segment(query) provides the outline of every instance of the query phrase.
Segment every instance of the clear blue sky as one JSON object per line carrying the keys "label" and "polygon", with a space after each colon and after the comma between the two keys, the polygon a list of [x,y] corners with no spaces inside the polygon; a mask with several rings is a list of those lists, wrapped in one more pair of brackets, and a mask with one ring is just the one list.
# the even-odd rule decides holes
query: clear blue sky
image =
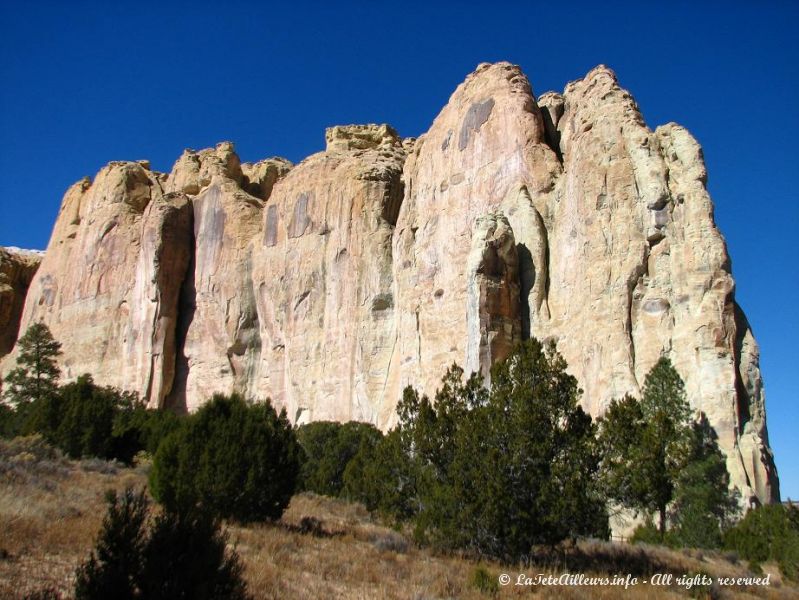
{"label": "clear blue sky", "polygon": [[157,170],[168,170],[185,147],[203,148],[222,140],[233,140],[243,161],[281,154],[295,162],[324,147],[324,127],[339,123],[390,122],[406,137],[424,132],[456,86],[479,62],[505,60],[521,64],[537,93],[559,89],[600,62],[610,65],[638,101],[650,127],[673,120],[689,128],[704,147],[718,223],[730,246],[739,301],[748,315],[761,348],[771,442],[775,450],[784,497],[799,498],[799,405],[796,394],[799,282],[799,200],[797,192],[799,127],[799,2],[725,2],[535,3],[440,2],[278,3],[210,2],[164,3],[16,2],[0,0],[0,244],[44,249],[65,188],[84,175],[92,175],[109,160],[149,158]]}

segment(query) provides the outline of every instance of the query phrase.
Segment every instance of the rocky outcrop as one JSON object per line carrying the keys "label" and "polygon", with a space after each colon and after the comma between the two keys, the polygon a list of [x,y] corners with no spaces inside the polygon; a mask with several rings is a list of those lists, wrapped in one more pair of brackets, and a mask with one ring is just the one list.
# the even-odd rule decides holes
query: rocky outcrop
{"label": "rocky outcrop", "polygon": [[394,295],[392,285],[392,236],[403,196],[402,167],[406,152],[396,132],[388,126],[350,126],[327,129],[327,151],[309,157],[276,184],[265,210],[262,235],[253,242],[252,284],[258,308],[261,348],[255,396],[269,397],[288,409],[289,416],[296,421],[356,419],[385,424],[393,411],[395,401],[387,392],[387,378],[394,355],[396,333]]}
{"label": "rocky outcrop", "polygon": [[758,349],[733,299],[734,285],[725,243],[714,222],[712,205],[705,186],[707,177],[701,149],[686,130],[672,123],[649,131],[632,97],[619,86],[614,72],[600,66],[567,87],[562,97],[549,96],[554,129],[549,138],[557,141],[564,171],[547,202],[546,223],[549,247],[548,318],[531,313],[532,335],[554,338],[584,389],[584,404],[593,415],[601,414],[611,399],[627,393],[638,395],[646,374],[662,354],[668,355],[684,378],[691,406],[706,413],[719,434],[719,443],[726,453],[731,476],[747,497],[778,499],[777,476],[768,446],[759,369],[752,365]]}
{"label": "rocky outcrop", "polygon": [[[404,169],[406,191],[393,239],[393,265],[397,304],[397,356],[389,376],[394,385],[389,398],[398,398],[404,385],[413,385],[433,392],[447,364],[470,361],[469,368],[486,372],[491,353],[471,353],[466,349],[483,333],[477,330],[481,319],[468,319],[470,285],[469,260],[478,218],[502,210],[503,202],[523,185],[525,194],[546,199],[561,171],[561,164],[546,142],[542,115],[535,102],[529,82],[517,67],[503,63],[495,65],[482,65],[456,90],[427,133],[418,139]],[[504,211],[515,236],[515,242],[522,250],[518,268],[525,276],[524,290],[530,294],[532,270],[527,251],[535,247],[535,224],[525,220],[533,206],[517,203],[518,193]]]}
{"label": "rocky outcrop", "polygon": [[28,289],[33,278],[42,260],[42,253],[11,247],[0,247],[0,360],[11,351],[18,336],[20,321]]}
{"label": "rocky outcrop", "polygon": [[192,200],[193,214],[193,258],[189,275],[184,285],[183,309],[185,322],[181,337],[181,352],[178,362],[178,380],[169,401],[172,405],[194,409],[213,391],[241,391],[249,394],[253,389],[255,370],[261,350],[256,304],[250,277],[252,266],[250,242],[260,230],[264,202],[240,189],[233,179],[218,177]]}
{"label": "rocky outcrop", "polygon": [[403,386],[410,384],[432,395],[446,367],[454,362],[484,374],[518,341],[531,336],[555,341],[581,385],[583,407],[597,417],[614,397],[639,394],[646,374],[662,354],[669,356],[685,380],[689,401],[716,427],[733,481],[746,499],[777,500],[778,482],[768,441],[757,343],[735,298],[729,255],[714,221],[701,148],[686,130],[672,123],[650,131],[630,94],[621,88],[614,73],[601,65],[560,92],[536,96],[518,66],[484,63],[459,86],[425,135],[404,140],[388,125],[349,125],[326,130],[326,149],[294,166],[281,158],[242,164],[230,143],[180,156],[170,174],[153,173],[145,163],[114,163],[68,190],[44,260],[29,289],[21,326],[43,319],[63,344],[66,377],[89,371],[101,382],[139,391],[151,404],[193,410],[214,392],[239,390],[254,398],[270,397],[296,421],[359,419],[390,428]]}
{"label": "rocky outcrop", "polygon": [[159,405],[171,387],[174,368],[174,330],[177,317],[177,297],[189,258],[191,225],[189,200],[181,193],[164,194],[158,177],[141,163],[114,162],[100,171],[93,182],[85,179],[72,186],[65,196],[45,257],[30,287],[22,320],[22,328],[36,321],[45,322],[62,345],[64,378],[71,379],[85,372],[92,373],[98,382],[136,391],[153,404]]}
{"label": "rocky outcrop", "polygon": [[291,162],[285,159],[278,157],[271,158],[259,161],[254,164],[248,163],[242,163],[241,167],[243,175],[243,179],[242,188],[250,194],[262,200],[267,200],[270,196],[275,183],[289,172],[293,166]]}

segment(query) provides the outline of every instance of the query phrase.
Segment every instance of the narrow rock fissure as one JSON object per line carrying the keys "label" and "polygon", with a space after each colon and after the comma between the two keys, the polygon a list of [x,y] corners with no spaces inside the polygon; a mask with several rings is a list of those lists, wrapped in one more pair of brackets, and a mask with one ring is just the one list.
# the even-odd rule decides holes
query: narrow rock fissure
{"label": "narrow rock fissure", "polygon": [[190,211],[191,225],[191,253],[186,275],[181,285],[179,296],[175,333],[175,373],[172,388],[164,400],[163,407],[180,414],[188,413],[186,394],[189,366],[185,346],[188,332],[196,311],[196,287],[195,276],[196,254],[196,235],[194,231],[194,218],[193,211]]}
{"label": "narrow rock fissure", "polygon": [[749,392],[744,384],[741,372],[741,368],[743,345],[744,337],[749,325],[747,320],[740,307],[731,297],[728,301],[732,302],[734,307],[734,323],[736,328],[735,341],[733,346],[734,356],[734,368],[738,421],[738,434],[742,434],[746,423],[750,421],[751,417],[750,405],[751,401]]}

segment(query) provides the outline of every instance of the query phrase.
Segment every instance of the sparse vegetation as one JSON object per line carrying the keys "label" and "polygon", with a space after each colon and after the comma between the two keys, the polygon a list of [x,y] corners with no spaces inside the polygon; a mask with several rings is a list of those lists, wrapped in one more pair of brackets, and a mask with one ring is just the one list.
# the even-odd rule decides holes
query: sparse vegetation
{"label": "sparse vegetation", "polygon": [[[717,576],[748,576],[746,563],[729,563],[722,555],[707,551],[702,559],[690,553],[657,547],[584,540],[571,547],[537,550],[528,564],[503,565],[493,561],[472,562],[457,554],[439,554],[409,543],[406,535],[376,523],[361,504],[306,493],[294,496],[279,522],[228,525],[229,543],[240,556],[248,589],[256,600],[303,600],[307,598],[401,600],[412,598],[458,598],[464,600],[482,600],[493,596],[472,586],[473,573],[479,565],[492,577],[507,572],[515,579],[518,573],[560,574],[567,571],[592,575],[630,573],[640,576],[658,572],[681,574],[703,571]],[[83,471],[79,462],[64,459],[67,474],[49,491],[31,483],[11,483],[0,477],[0,546],[7,551],[0,561],[0,597],[22,597],[36,590],[52,589],[65,599],[73,597],[76,566],[85,560],[95,543],[105,511],[105,490],[141,486],[147,479],[141,470],[121,469],[114,475]],[[595,586],[570,587],[539,587],[535,598],[604,600],[620,597],[619,591]],[[765,561],[762,570],[772,574],[772,584],[767,588],[750,587],[744,590],[749,597],[785,600],[796,596],[797,588],[781,581],[775,564]],[[625,591],[623,597],[635,600],[665,600],[689,596],[687,592],[674,585],[662,588],[640,585]],[[511,585],[499,587],[498,598],[529,598],[532,589]],[[406,549],[378,548],[381,538],[405,539]],[[317,522],[318,533],[304,532],[299,525],[309,517]],[[735,597],[735,590],[722,597]]]}
{"label": "sparse vegetation", "polygon": [[469,578],[469,584],[473,589],[490,596],[496,596],[499,592],[499,585],[497,576],[482,565],[478,565],[471,571]]}
{"label": "sparse vegetation", "polygon": [[[315,423],[295,429],[267,403],[249,403],[240,396],[216,395],[195,414],[187,417],[147,409],[135,396],[95,385],[89,375],[23,403],[24,415],[6,402],[5,422],[39,434],[0,442],[0,525],[8,534],[0,543],[0,587],[15,578],[13,562],[32,553],[30,540],[41,540],[41,554],[21,572],[39,572],[50,554],[72,558],[51,568],[61,579],[35,579],[13,593],[37,598],[76,597],[247,597],[240,577],[246,577],[257,598],[339,597],[399,597],[385,581],[414,581],[416,594],[471,598],[514,595],[520,590],[498,586],[496,576],[516,563],[545,571],[649,574],[668,571],[746,574],[779,565],[784,579],[798,578],[799,510],[765,506],[729,530],[737,501],[727,492],[729,477],[713,431],[705,419],[691,421],[680,378],[667,361],[659,362],[648,377],[641,402],[628,397],[614,403],[598,429],[577,404],[580,392],[555,349],[531,339],[493,369],[490,392],[476,374],[468,378],[456,364],[447,371],[433,401],[407,387],[398,406],[399,425],[386,435],[363,423]],[[607,497],[644,513],[649,519],[634,535],[637,546],[622,546],[589,539],[607,537]],[[143,484],[148,470],[151,492],[164,508],[155,515],[144,492],[112,495],[95,551],[72,578],[78,555],[84,556],[100,525],[100,481],[120,489]],[[717,553],[673,552],[657,546],[718,548],[723,538],[732,561]],[[241,551],[241,563],[229,549],[218,519],[231,519],[230,530]],[[192,585],[206,575],[217,577],[217,593],[205,596]],[[294,495],[300,489],[363,502],[366,507],[310,494]],[[716,586],[696,587],[690,593],[717,597]],[[373,521],[366,508],[393,526],[389,529]],[[376,567],[353,567],[353,554]],[[308,585],[307,572],[321,579]],[[299,586],[287,573],[307,582]],[[650,587],[644,597],[658,597]]]}

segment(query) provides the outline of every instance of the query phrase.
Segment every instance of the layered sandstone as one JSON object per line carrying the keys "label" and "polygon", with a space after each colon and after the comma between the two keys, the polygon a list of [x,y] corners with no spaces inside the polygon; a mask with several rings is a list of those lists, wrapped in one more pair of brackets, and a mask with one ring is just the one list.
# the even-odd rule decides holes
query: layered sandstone
{"label": "layered sandstone", "polygon": [[115,162],[102,169],[92,182],[87,178],[74,185],[67,191],[43,261],[30,287],[22,320],[22,329],[37,321],[44,321],[62,344],[63,376],[69,380],[87,371],[99,382],[136,391],[153,404],[159,404],[171,387],[175,364],[175,326],[177,318],[177,297],[189,259],[191,225],[189,200],[182,194],[164,194],[158,177],[143,164],[134,162]]}
{"label": "layered sandstone", "polygon": [[779,488],[768,441],[757,343],[735,298],[729,255],[714,221],[701,148],[686,130],[672,123],[650,131],[630,94],[621,88],[614,73],[601,65],[560,92],[536,96],[518,66],[481,64],[454,93],[428,131],[417,139],[403,139],[388,125],[335,126],[326,131],[326,149],[293,166],[282,158],[242,164],[230,143],[180,156],[170,174],[153,173],[144,163],[114,163],[68,190],[44,260],[29,289],[21,327],[43,319],[64,346],[63,367],[68,378],[88,370],[101,382],[139,391],[152,405],[194,410],[214,392],[240,391],[253,398],[271,397],[294,421],[364,419],[386,429],[395,422],[394,408],[405,384],[431,394],[452,361],[484,374],[526,336],[555,340],[584,391],[582,403],[592,415],[600,415],[614,397],[639,394],[644,377],[662,354],[669,356],[685,380],[690,403],[716,426],[732,478],[746,499],[776,500]]}
{"label": "layered sandstone", "polygon": [[187,150],[177,161],[167,179],[167,186],[172,186],[190,195],[193,228],[189,246],[190,262],[186,277],[183,281],[179,305],[181,317],[177,330],[176,381],[167,398],[167,404],[179,409],[194,409],[214,391],[251,393],[261,347],[255,301],[250,276],[252,265],[250,243],[260,230],[264,202],[278,178],[288,172],[291,163],[277,159],[243,167],[231,144],[222,142],[215,149],[196,152]]}
{"label": "layered sandstone", "polygon": [[252,285],[258,307],[261,347],[255,395],[270,398],[288,409],[291,418],[301,422],[313,419],[364,420],[376,423],[386,423],[395,405],[386,392],[396,334],[395,301],[392,289],[392,236],[403,196],[402,168],[405,154],[401,138],[388,126],[352,126],[327,129],[327,151],[310,156],[276,184],[266,207],[261,235],[253,241]]}

